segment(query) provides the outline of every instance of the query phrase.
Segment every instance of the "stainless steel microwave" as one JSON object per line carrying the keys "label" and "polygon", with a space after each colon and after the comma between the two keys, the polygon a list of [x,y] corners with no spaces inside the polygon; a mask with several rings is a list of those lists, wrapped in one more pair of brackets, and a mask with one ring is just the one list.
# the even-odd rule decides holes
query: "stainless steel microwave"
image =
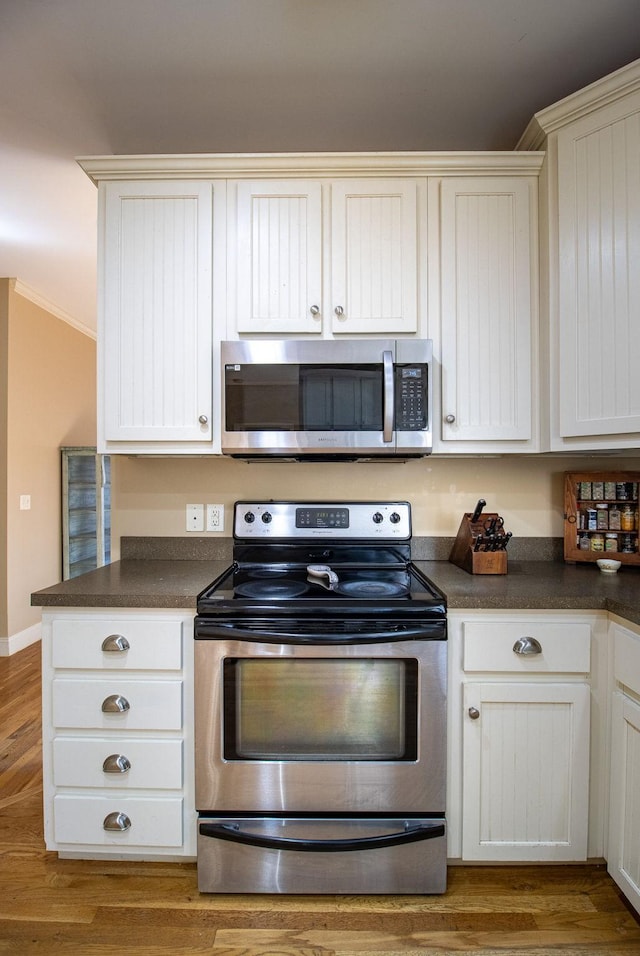
{"label": "stainless steel microwave", "polygon": [[223,379],[222,450],[224,454],[248,459],[283,458],[302,460],[315,459],[408,458],[428,455],[432,449],[432,342],[424,339],[368,340],[259,340],[222,342],[221,354]]}

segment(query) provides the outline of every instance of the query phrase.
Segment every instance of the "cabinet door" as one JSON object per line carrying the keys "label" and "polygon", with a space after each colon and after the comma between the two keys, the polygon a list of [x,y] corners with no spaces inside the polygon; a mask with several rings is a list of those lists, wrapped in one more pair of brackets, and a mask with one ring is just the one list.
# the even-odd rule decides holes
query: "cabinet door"
{"label": "cabinet door", "polygon": [[610,795],[610,815],[608,857],[608,871],[636,909],[640,909],[640,705],[622,693],[617,692],[613,695],[612,718],[612,745]]}
{"label": "cabinet door", "polygon": [[267,181],[263,182],[240,182],[237,187],[237,331],[243,333],[304,333],[321,332],[322,279],[322,200],[320,183],[303,181]]}
{"label": "cabinet door", "polygon": [[640,257],[640,94],[574,122],[558,134],[559,292],[559,428],[561,437],[616,435],[640,432],[640,377],[637,372],[640,361],[640,276],[637,268]]}
{"label": "cabinet door", "polygon": [[536,183],[524,177],[452,178],[441,183],[442,439],[446,441],[526,441],[532,439],[532,361],[534,302],[532,275],[537,256],[532,237],[532,214]]}
{"label": "cabinet door", "polygon": [[324,310],[330,310],[332,332],[380,334],[399,332],[415,333],[417,329],[417,184],[410,180],[356,180],[332,183],[332,230],[331,234],[332,270],[331,297]]}
{"label": "cabinet door", "polygon": [[105,223],[104,241],[103,312],[98,342],[102,349],[100,386],[103,393],[103,438],[108,442],[208,442],[212,441],[212,184],[196,182],[115,182],[102,185]]}
{"label": "cabinet door", "polygon": [[589,761],[589,686],[585,683],[495,683],[467,682],[464,686],[463,757],[463,860],[521,861],[536,860],[575,861],[586,859],[588,827]]}

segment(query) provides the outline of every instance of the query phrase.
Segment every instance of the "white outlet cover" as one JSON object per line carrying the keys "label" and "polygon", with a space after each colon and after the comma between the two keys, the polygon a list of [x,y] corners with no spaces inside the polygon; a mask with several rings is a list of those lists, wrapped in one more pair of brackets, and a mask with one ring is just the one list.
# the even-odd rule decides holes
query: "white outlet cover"
{"label": "white outlet cover", "polygon": [[224,530],[224,505],[220,504],[207,504],[206,509],[206,531],[220,532]]}

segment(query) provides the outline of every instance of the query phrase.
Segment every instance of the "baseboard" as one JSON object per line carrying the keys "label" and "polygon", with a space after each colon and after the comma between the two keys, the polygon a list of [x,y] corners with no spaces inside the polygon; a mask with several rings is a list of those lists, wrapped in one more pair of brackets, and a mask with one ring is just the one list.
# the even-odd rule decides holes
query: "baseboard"
{"label": "baseboard", "polygon": [[41,638],[41,623],[39,622],[22,631],[8,637],[4,637],[0,638],[0,657],[10,656],[22,649],[40,640]]}

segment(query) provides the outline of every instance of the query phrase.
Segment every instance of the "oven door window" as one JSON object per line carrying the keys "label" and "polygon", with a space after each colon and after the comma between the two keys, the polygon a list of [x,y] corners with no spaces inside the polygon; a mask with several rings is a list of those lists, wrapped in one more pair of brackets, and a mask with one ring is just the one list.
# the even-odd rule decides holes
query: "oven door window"
{"label": "oven door window", "polygon": [[418,664],[415,659],[359,658],[232,658],[224,660],[224,755],[226,760],[329,761],[344,760],[411,761],[417,759]]}

